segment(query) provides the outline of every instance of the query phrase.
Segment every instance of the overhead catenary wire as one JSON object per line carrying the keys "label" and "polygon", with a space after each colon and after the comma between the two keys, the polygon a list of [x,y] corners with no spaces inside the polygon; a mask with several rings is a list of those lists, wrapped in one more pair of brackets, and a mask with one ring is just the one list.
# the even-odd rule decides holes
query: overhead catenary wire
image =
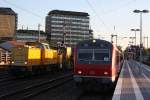
{"label": "overhead catenary wire", "polygon": [[38,18],[43,18],[43,17],[27,9],[21,7],[17,5],[6,0],[4,0],[2,1],[12,6],[14,6],[14,7],[19,9],[23,11],[33,15],[34,16]]}
{"label": "overhead catenary wire", "polygon": [[102,23],[106,29],[110,31],[110,29],[105,23],[99,15],[95,9],[92,5],[88,0],[85,0],[88,5],[95,14],[97,16],[98,20],[98,22],[99,20],[101,24]]}
{"label": "overhead catenary wire", "polygon": [[[125,3],[123,3],[117,7],[113,9],[112,9],[104,12],[103,10],[103,14],[107,14],[114,13],[126,7],[127,7],[134,2],[138,1],[136,0],[130,0],[126,1]],[[102,19],[94,8],[93,5],[88,1],[90,0],[86,0],[86,2],[88,5],[98,18],[98,19],[100,22],[101,23],[102,23],[107,30],[111,32],[113,30],[109,27],[108,26]]]}
{"label": "overhead catenary wire", "polygon": [[[40,15],[30,10],[23,8],[22,7],[17,5],[13,3],[8,1],[9,0],[3,0],[3,2],[12,6],[25,12],[29,14],[34,16],[39,19],[43,19],[44,18]],[[44,25],[41,24],[41,28],[42,26],[44,30],[44,27],[45,29]],[[29,29],[29,26],[28,28],[29,25],[27,25],[27,29]],[[22,27],[23,26],[25,25],[21,25],[21,29]],[[20,25],[20,24],[19,23],[19,25]]]}
{"label": "overhead catenary wire", "polygon": [[129,0],[124,3],[115,8],[112,9],[104,12],[104,14],[108,14],[117,12],[122,9],[127,7],[136,2],[138,0]]}

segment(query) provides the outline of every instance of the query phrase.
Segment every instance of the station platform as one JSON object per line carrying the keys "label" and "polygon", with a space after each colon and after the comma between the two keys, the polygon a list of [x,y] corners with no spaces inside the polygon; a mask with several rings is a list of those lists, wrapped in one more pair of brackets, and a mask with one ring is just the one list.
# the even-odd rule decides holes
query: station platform
{"label": "station platform", "polygon": [[118,81],[114,92],[112,100],[150,100],[150,66],[148,66],[133,60],[125,60],[122,67]]}

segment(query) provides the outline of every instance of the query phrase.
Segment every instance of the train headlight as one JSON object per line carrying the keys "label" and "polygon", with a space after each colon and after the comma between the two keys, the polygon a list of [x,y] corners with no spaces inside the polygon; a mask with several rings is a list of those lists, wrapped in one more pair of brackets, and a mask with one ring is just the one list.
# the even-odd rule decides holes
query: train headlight
{"label": "train headlight", "polygon": [[27,64],[27,62],[24,62],[24,64]]}
{"label": "train headlight", "polygon": [[97,40],[93,40],[93,43],[97,42],[95,41]]}
{"label": "train headlight", "polygon": [[79,69],[78,74],[82,74],[82,71],[80,70]]}
{"label": "train headlight", "polygon": [[104,72],[104,75],[108,75],[108,72]]}

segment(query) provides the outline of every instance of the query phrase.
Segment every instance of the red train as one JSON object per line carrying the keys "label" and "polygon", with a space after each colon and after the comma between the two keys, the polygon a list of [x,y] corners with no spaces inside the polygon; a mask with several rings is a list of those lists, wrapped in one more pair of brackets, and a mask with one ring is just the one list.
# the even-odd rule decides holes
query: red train
{"label": "red train", "polygon": [[116,46],[111,43],[107,41],[103,40],[93,39],[95,40],[86,40],[81,42],[77,44],[74,50],[74,79],[78,87],[79,86],[83,86],[88,85],[91,83],[95,85],[95,83],[99,85],[101,84],[105,84],[103,85],[101,85],[102,87],[105,85],[107,86],[109,85],[112,87],[114,84],[119,73],[121,68],[120,68],[119,64],[121,55],[121,53],[117,48]]}

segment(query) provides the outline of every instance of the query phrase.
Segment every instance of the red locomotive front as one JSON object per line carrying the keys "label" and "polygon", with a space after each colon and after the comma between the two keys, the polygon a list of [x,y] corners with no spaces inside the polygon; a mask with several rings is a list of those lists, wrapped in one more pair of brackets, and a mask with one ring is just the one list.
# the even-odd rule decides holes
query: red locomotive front
{"label": "red locomotive front", "polygon": [[118,65],[119,57],[116,47],[112,45],[112,43],[102,40],[98,40],[98,39],[96,40],[86,40],[81,42],[77,44],[75,49],[74,52],[74,79],[76,83],[81,85],[82,84],[93,83],[93,82],[101,84],[112,84],[114,83],[117,76],[117,73],[119,69],[117,63]]}

